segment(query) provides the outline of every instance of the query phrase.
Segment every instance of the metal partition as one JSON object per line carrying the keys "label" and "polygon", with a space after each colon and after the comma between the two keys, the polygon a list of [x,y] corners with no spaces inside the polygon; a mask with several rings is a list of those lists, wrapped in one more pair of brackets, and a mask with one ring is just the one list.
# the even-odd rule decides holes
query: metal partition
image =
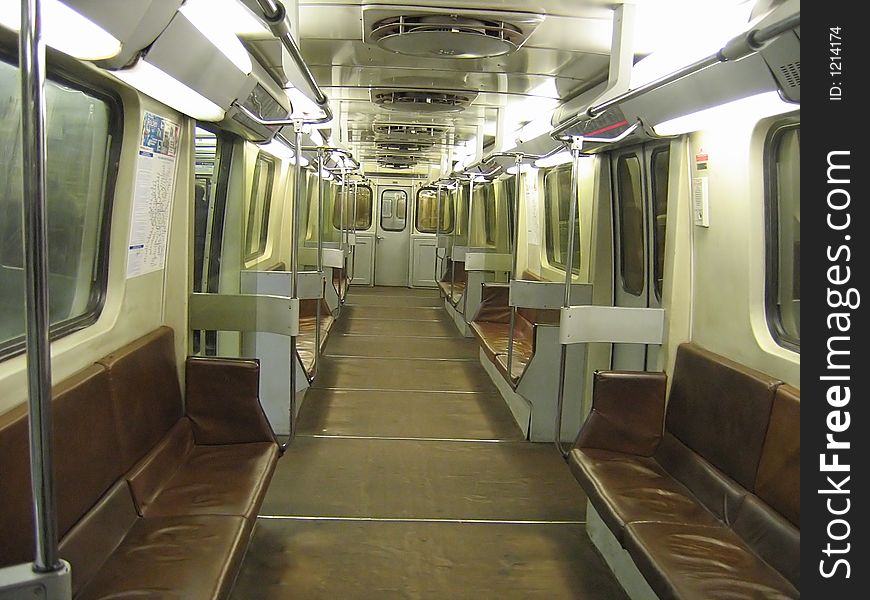
{"label": "metal partition", "polygon": [[[558,282],[538,281],[530,281],[514,279],[510,281],[509,306],[518,307],[544,309],[562,309],[564,295],[564,285]],[[571,305],[586,305],[592,302],[592,285],[587,283],[581,284],[572,284],[570,294]]]}

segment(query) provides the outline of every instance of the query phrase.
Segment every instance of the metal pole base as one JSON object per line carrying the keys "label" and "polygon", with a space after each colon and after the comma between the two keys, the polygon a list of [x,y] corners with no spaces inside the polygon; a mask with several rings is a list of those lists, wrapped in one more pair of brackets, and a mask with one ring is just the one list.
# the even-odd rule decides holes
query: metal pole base
{"label": "metal pole base", "polygon": [[42,573],[34,572],[32,564],[24,564],[0,569],[0,600],[72,600],[70,564],[61,560],[62,568],[57,571]]}

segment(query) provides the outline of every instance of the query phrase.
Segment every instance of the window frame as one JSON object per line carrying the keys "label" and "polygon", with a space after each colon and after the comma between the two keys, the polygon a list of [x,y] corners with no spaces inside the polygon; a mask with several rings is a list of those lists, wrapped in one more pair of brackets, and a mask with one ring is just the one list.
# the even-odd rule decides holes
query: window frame
{"label": "window frame", "polygon": [[437,199],[438,188],[434,186],[423,186],[417,190],[415,198],[415,209],[414,228],[418,233],[427,234],[452,234],[456,224],[456,216],[454,207],[449,194],[449,190],[441,189],[444,194],[442,198],[442,208],[446,207],[449,219],[449,228],[445,229],[438,229],[438,225],[436,222],[436,228],[420,228],[420,196],[423,191],[434,191],[436,194],[436,213],[438,197]]}
{"label": "window frame", "polygon": [[777,162],[777,154],[779,143],[785,134],[795,129],[800,130],[800,117],[790,117],[773,122],[765,138],[763,154],[764,182],[765,260],[765,291],[764,295],[766,324],[775,342],[784,348],[800,354],[800,337],[796,338],[788,333],[782,323],[782,316],[778,300],[780,281],[780,234]]}
{"label": "window frame", "polygon": [[[548,243],[552,240],[554,224],[552,218],[553,201],[555,200],[556,220],[560,222],[559,215],[560,210],[559,203],[560,198],[550,198],[548,191],[547,179],[551,174],[557,176],[567,171],[569,180],[569,197],[570,195],[570,180],[572,167],[570,163],[543,169],[541,192],[543,198],[544,220],[544,232],[543,249],[548,267],[565,273],[567,264],[555,259],[556,245]],[[581,228],[580,223],[581,217],[578,205],[575,224],[577,229],[575,243],[577,247],[577,264],[572,265],[572,276],[579,276],[581,272],[582,248],[580,237]],[[567,249],[567,237],[566,241],[566,255],[571,249]],[[558,245],[561,254],[561,238]],[[578,202],[577,197],[573,201]],[[568,207],[570,215],[570,203]]]}
{"label": "window frame", "polygon": [[[670,192],[670,174],[669,170],[670,152],[670,144],[665,144],[652,147],[649,154],[649,180],[650,192],[649,207],[651,211],[651,229],[652,271],[650,279],[652,284],[652,291],[657,301],[661,303],[663,294],[664,282],[664,268],[666,239],[659,239],[658,217],[663,215],[657,214],[658,189],[656,171],[656,158],[663,154],[667,156],[667,162],[665,174],[665,197],[661,199],[664,206],[665,227],[661,234],[666,238],[667,234],[667,220],[668,196]],[[661,259],[661,272],[659,273],[659,259]],[[658,253],[661,247],[661,254]]]}
{"label": "window frame", "polygon": [[[399,187],[387,187],[381,190],[380,189],[378,207],[379,213],[378,228],[382,231],[396,233],[400,233],[406,231],[408,224],[408,206],[410,198],[407,190]],[[399,229],[384,227],[383,220],[384,219],[383,212],[383,195],[388,192],[399,192],[405,195],[405,204],[404,215],[402,219],[403,227]]]}
{"label": "window frame", "polygon": [[[53,51],[47,50],[48,59],[46,66],[46,80],[83,93],[104,102],[108,108],[107,129],[107,150],[101,199],[99,232],[97,236],[94,269],[91,275],[91,287],[87,310],[82,314],[49,325],[48,337],[50,343],[95,324],[99,320],[106,302],[109,272],[109,258],[111,239],[112,221],[123,139],[125,114],[123,101],[117,90],[102,76],[86,71],[81,74],[63,67],[70,61],[53,59]],[[4,341],[0,340],[0,363],[24,353],[26,346],[25,333],[17,337]],[[0,46],[0,60],[17,69],[18,51],[8,52]]]}
{"label": "window frame", "polygon": [[[245,261],[252,261],[264,256],[268,245],[268,228],[271,211],[271,205],[278,162],[275,158],[262,150],[258,150],[253,173],[251,193],[249,199],[245,239]],[[260,237],[255,250],[249,252],[250,238],[253,233],[253,221],[251,212],[255,209],[255,193],[257,189],[257,170],[261,163],[267,164],[270,172],[267,182],[266,194],[264,200],[260,226]]]}
{"label": "window frame", "polygon": [[[374,222],[374,211],[375,201],[374,192],[370,184],[357,184],[357,194],[360,187],[369,190],[369,201],[370,207],[368,224],[364,227],[357,227],[355,222],[350,225],[349,229],[354,232],[367,231],[371,228]],[[336,220],[341,213],[337,211],[334,211],[331,218],[332,228],[337,231],[342,231],[341,227],[336,227]],[[339,186],[336,196],[337,200],[336,204],[337,204],[343,201]],[[358,214],[353,216],[358,218]]]}
{"label": "window frame", "polygon": [[[623,292],[636,297],[643,297],[647,287],[647,239],[644,232],[644,222],[646,218],[646,210],[644,194],[644,167],[642,154],[638,151],[620,154],[617,158],[615,178],[616,188],[616,213],[619,253],[617,265]],[[637,220],[641,228],[639,240],[626,235],[625,226],[625,197],[621,183],[620,169],[623,164],[627,165],[630,159],[637,164],[638,176],[636,191],[639,195],[636,199],[640,209],[640,214]],[[629,288],[626,278],[626,242],[631,238],[641,245],[640,276],[641,289],[635,287]]]}

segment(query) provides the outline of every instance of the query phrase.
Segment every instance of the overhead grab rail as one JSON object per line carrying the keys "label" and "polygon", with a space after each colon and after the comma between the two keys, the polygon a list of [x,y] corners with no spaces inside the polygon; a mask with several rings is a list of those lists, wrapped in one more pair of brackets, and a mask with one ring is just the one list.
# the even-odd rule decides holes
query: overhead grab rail
{"label": "overhead grab rail", "polygon": [[[304,59],[298,46],[292,36],[290,23],[284,5],[278,0],[256,0],[263,13],[264,22],[268,25],[272,32],[281,42],[290,55],[312,93],[314,102],[325,116],[315,119],[305,119],[305,124],[320,124],[330,122],[333,118],[333,114],[329,105],[329,100],[317,83]],[[248,117],[263,126],[293,125],[294,119],[286,120],[271,121],[261,119],[240,105],[234,104]]]}
{"label": "overhead grab rail", "polygon": [[570,129],[582,122],[599,116],[608,109],[674,82],[719,63],[736,61],[760,50],[767,42],[788,31],[800,26],[800,11],[782,20],[765,27],[753,29],[734,38],[727,43],[717,52],[666,75],[600,103],[589,107],[557,127],[552,136],[561,141],[569,141],[560,136],[561,133]]}

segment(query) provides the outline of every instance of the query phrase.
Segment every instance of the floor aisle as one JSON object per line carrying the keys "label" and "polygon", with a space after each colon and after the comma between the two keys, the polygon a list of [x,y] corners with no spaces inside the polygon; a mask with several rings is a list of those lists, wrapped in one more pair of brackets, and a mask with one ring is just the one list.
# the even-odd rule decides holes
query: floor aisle
{"label": "floor aisle", "polygon": [[233,595],[233,600],[346,599],[584,599],[621,600],[625,597],[585,534],[584,494],[550,444],[531,444],[524,439],[499,394],[479,364],[476,342],[461,338],[441,307],[437,291],[397,288],[352,288],[340,319],[331,333],[319,375],[302,404],[296,439],[279,462]]}

